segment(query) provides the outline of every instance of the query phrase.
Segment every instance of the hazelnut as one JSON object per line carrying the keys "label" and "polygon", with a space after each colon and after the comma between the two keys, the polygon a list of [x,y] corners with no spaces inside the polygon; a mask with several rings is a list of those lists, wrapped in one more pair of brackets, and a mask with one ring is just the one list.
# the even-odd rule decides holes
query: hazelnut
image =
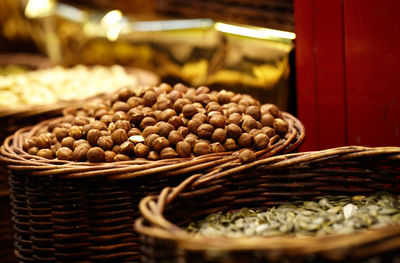
{"label": "hazelnut", "polygon": [[144,129],[149,126],[154,126],[157,122],[154,118],[150,117],[145,117],[140,123],[140,125],[139,125],[141,129]]}
{"label": "hazelnut", "polygon": [[261,106],[261,111],[262,109],[263,113],[265,113],[269,112],[273,117],[278,118],[280,114],[280,110],[279,109],[276,105],[272,104],[265,104]]}
{"label": "hazelnut", "polygon": [[222,90],[218,93],[217,97],[218,101],[218,103],[222,105],[225,104],[230,103],[233,96],[233,94],[224,90]]}
{"label": "hazelnut", "polygon": [[151,107],[152,105],[156,103],[157,99],[157,94],[155,92],[151,91],[148,91],[144,94],[143,99],[143,104],[146,106]]}
{"label": "hazelnut", "polygon": [[49,148],[51,146],[51,142],[50,138],[46,136],[43,134],[40,135],[36,137],[33,137],[32,140],[34,141],[34,145],[35,145],[40,149]]}
{"label": "hazelnut", "polygon": [[252,116],[255,120],[259,120],[261,116],[261,114],[260,107],[256,106],[249,106],[246,110],[246,114]]}
{"label": "hazelnut", "polygon": [[106,109],[102,108],[102,109],[97,110],[94,115],[95,119],[97,120],[101,119],[104,115],[108,114],[108,111]]}
{"label": "hazelnut", "polygon": [[172,108],[172,101],[170,99],[163,97],[159,97],[155,105],[154,104],[155,108],[156,109],[161,111],[165,111],[164,110]]}
{"label": "hazelnut", "polygon": [[82,131],[83,135],[87,136],[88,132],[92,129],[93,129],[93,125],[91,124],[87,124],[82,127]]}
{"label": "hazelnut", "polygon": [[266,134],[269,138],[273,137],[275,134],[275,130],[273,128],[269,127],[263,127],[261,130],[262,132]]}
{"label": "hazelnut", "polygon": [[168,138],[168,137],[170,133],[170,132],[174,130],[174,126],[171,125],[171,124],[164,122],[160,122],[156,125],[159,127],[159,133],[160,135],[165,137]]}
{"label": "hazelnut", "polygon": [[158,160],[160,159],[160,155],[156,152],[154,151],[150,151],[148,155],[147,154],[147,159],[149,160],[156,161],[154,160]]}
{"label": "hazelnut", "polygon": [[128,141],[123,142],[120,146],[120,153],[130,156],[131,155],[133,155],[135,147],[135,146],[132,142]]}
{"label": "hazelnut", "polygon": [[178,99],[174,102],[173,107],[173,108],[177,113],[181,113],[183,109],[184,106],[192,103],[191,102],[191,101],[187,99]]}
{"label": "hazelnut", "polygon": [[48,159],[52,159],[54,158],[54,154],[52,150],[45,148],[47,149],[42,149],[37,152],[37,156]]}
{"label": "hazelnut", "polygon": [[274,130],[279,134],[283,135],[287,133],[289,126],[287,122],[282,119],[278,118],[276,118],[273,125]]}
{"label": "hazelnut", "polygon": [[107,130],[108,126],[104,123],[100,121],[94,121],[92,124],[94,129],[103,130]]}
{"label": "hazelnut", "polygon": [[173,130],[175,131],[171,131],[168,136],[168,139],[172,145],[176,145],[178,142],[183,141],[183,137],[182,134],[177,131]]}
{"label": "hazelnut", "polygon": [[27,140],[26,138],[23,144],[23,149],[24,151],[28,151],[31,148],[36,146],[36,145],[35,141],[31,138],[27,138]]}
{"label": "hazelnut", "polygon": [[210,138],[212,135],[214,131],[214,127],[212,125],[208,124],[203,124],[201,125],[200,125],[197,131],[198,136],[201,138]]}
{"label": "hazelnut", "polygon": [[128,88],[124,88],[120,90],[118,94],[118,99],[122,101],[127,101],[132,95],[132,90]]}
{"label": "hazelnut", "polygon": [[257,135],[256,135],[254,139],[254,144],[257,149],[264,149],[268,147],[269,142],[269,138],[266,134],[262,133]]}
{"label": "hazelnut", "polygon": [[127,115],[130,122],[131,123],[136,125],[140,123],[144,118],[144,115],[142,111],[137,109],[132,109],[128,111]]}
{"label": "hazelnut", "polygon": [[81,127],[76,126],[72,126],[69,131],[69,136],[75,138],[73,139],[77,139],[77,140],[82,138],[82,132],[80,128]]}
{"label": "hazelnut", "polygon": [[175,110],[171,109],[165,109],[165,110],[161,112],[160,116],[160,120],[163,121],[167,122],[170,118],[177,115]]}
{"label": "hazelnut", "polygon": [[108,150],[106,151],[105,152],[105,161],[108,162],[113,162],[115,157],[118,154],[112,151]]}
{"label": "hazelnut", "polygon": [[28,154],[33,155],[37,155],[39,151],[39,148],[35,146],[29,149],[28,150]]}
{"label": "hazelnut", "polygon": [[206,94],[210,92],[210,89],[206,86],[201,86],[199,87],[195,90],[196,94]]}
{"label": "hazelnut", "polygon": [[172,88],[169,84],[165,83],[161,83],[158,88],[160,89],[162,93],[168,93],[172,91]]}
{"label": "hazelnut", "polygon": [[159,127],[157,126],[147,126],[143,131],[141,135],[145,138],[147,138],[149,135],[154,134],[158,134],[159,132]]}
{"label": "hazelnut", "polygon": [[182,112],[185,117],[190,117],[194,115],[198,112],[198,109],[194,106],[192,104],[188,104],[184,106],[183,107]]}
{"label": "hazelnut", "polygon": [[188,128],[184,126],[180,126],[177,130],[180,134],[181,133],[182,136],[185,137],[188,135],[189,131],[189,130]]}
{"label": "hazelnut", "polygon": [[185,137],[184,142],[185,142],[189,143],[193,149],[194,145],[198,142],[198,137],[194,134],[189,134]]}
{"label": "hazelnut", "polygon": [[247,149],[243,151],[239,154],[239,159],[241,162],[242,163],[248,163],[252,162],[256,160],[256,156],[254,152],[248,149]]}
{"label": "hazelnut", "polygon": [[107,125],[109,125],[112,121],[113,123],[113,119],[111,115],[103,115],[100,119],[100,121],[106,124]]}
{"label": "hazelnut", "polygon": [[57,127],[54,129],[54,133],[58,141],[61,142],[63,138],[67,137],[68,135],[69,137],[69,130],[66,128]]}
{"label": "hazelnut", "polygon": [[90,146],[89,145],[85,143],[82,143],[77,146],[76,147],[73,152],[73,160],[76,161],[86,161],[87,159],[87,153],[90,148]]}
{"label": "hazelnut", "polygon": [[204,106],[211,102],[211,98],[210,98],[209,94],[199,94],[196,98],[196,102],[197,102],[203,105]]}
{"label": "hazelnut", "polygon": [[114,145],[112,149],[112,151],[116,153],[120,153],[121,147],[120,145]]}
{"label": "hazelnut", "polygon": [[175,102],[177,99],[182,98],[182,93],[177,90],[173,90],[168,94],[168,98],[173,102]]}
{"label": "hazelnut", "polygon": [[209,113],[213,111],[221,112],[222,114],[223,110],[222,105],[221,107],[218,103],[214,102],[209,102],[211,103],[207,104],[206,109],[207,109],[207,113]]}
{"label": "hazelnut", "polygon": [[84,139],[79,139],[81,140],[76,140],[74,141],[71,149],[75,150],[76,147],[81,144],[87,144],[89,147],[88,141]]}
{"label": "hazelnut", "polygon": [[144,144],[148,146],[149,147],[153,146],[152,145],[154,140],[160,137],[158,134],[149,134],[146,138]]}
{"label": "hazelnut", "polygon": [[128,137],[134,136],[137,135],[141,135],[142,132],[137,128],[131,128],[128,133],[128,135],[127,133]]}
{"label": "hazelnut", "polygon": [[121,129],[116,129],[111,135],[111,137],[115,144],[121,144],[126,141],[128,140],[127,132],[125,130]]}
{"label": "hazelnut", "polygon": [[237,145],[235,140],[231,138],[227,138],[223,146],[224,146],[224,148],[228,151],[235,151],[237,149]]}
{"label": "hazelnut", "polygon": [[192,147],[191,146],[188,142],[181,141],[176,144],[176,149],[178,156],[183,157],[188,157],[190,156]]}
{"label": "hazelnut", "polygon": [[227,135],[224,129],[220,128],[216,128],[218,129],[215,129],[211,137],[212,141],[217,142],[224,143],[227,137]]}
{"label": "hazelnut", "polygon": [[98,138],[100,138],[101,134],[101,131],[97,129],[93,129],[89,131],[87,135],[87,139],[88,143],[92,146],[96,146]]}
{"label": "hazelnut", "polygon": [[198,119],[203,123],[207,122],[207,116],[203,113],[199,112],[197,113],[194,115],[193,115],[192,119],[198,118],[196,119]]}
{"label": "hazelnut", "polygon": [[127,120],[119,120],[115,122],[115,128],[118,129],[123,129],[128,132],[131,128],[130,122]]}
{"label": "hazelnut", "polygon": [[172,125],[176,129],[177,129],[182,126],[184,125],[184,121],[178,116],[173,116],[169,118],[168,123]]}
{"label": "hazelnut", "polygon": [[219,142],[215,142],[217,143],[212,143],[210,146],[211,152],[213,153],[224,152],[225,150],[225,149],[221,143]]}
{"label": "hazelnut", "polygon": [[156,151],[159,152],[163,149],[170,146],[170,142],[164,137],[159,137],[154,140],[152,144],[152,148]]}
{"label": "hazelnut", "polygon": [[97,141],[97,145],[103,149],[106,150],[111,150],[113,147],[114,143],[111,137],[112,136],[101,136]]}
{"label": "hazelnut", "polygon": [[237,113],[241,115],[243,113],[241,109],[236,105],[237,106],[230,107],[228,110],[228,114],[231,115],[234,113]]}
{"label": "hazelnut", "polygon": [[224,128],[225,126],[225,117],[221,115],[216,115],[211,118],[209,123],[215,128]]}
{"label": "hazelnut", "polygon": [[178,91],[182,93],[186,93],[188,88],[183,84],[182,83],[178,83],[174,85],[173,89]]}
{"label": "hazelnut", "polygon": [[242,148],[247,148],[252,146],[254,142],[254,136],[248,133],[244,133],[239,137],[238,142],[239,146]]}
{"label": "hazelnut", "polygon": [[122,154],[118,153],[120,154],[117,154],[115,155],[114,160],[116,162],[125,161],[129,161],[130,159],[130,157],[126,155]]}
{"label": "hazelnut", "polygon": [[56,155],[59,160],[72,160],[73,156],[73,152],[70,148],[66,147],[61,147],[56,151]]}
{"label": "hazelnut", "polygon": [[170,147],[165,147],[167,148],[162,149],[160,153],[160,158],[163,159],[169,159],[178,157],[178,156],[174,149]]}
{"label": "hazelnut", "polygon": [[200,119],[192,119],[190,120],[189,120],[188,124],[187,128],[188,126],[189,131],[193,133],[197,133],[197,131],[199,127],[199,126],[203,124]]}
{"label": "hazelnut", "polygon": [[128,103],[122,101],[118,101],[113,104],[112,108],[115,112],[120,111],[126,112],[130,110],[131,107],[130,106]]}
{"label": "hazelnut", "polygon": [[232,123],[227,126],[227,135],[232,138],[237,139],[242,135],[242,129],[237,125]]}
{"label": "hazelnut", "polygon": [[150,150],[150,148],[144,144],[143,143],[139,143],[134,146],[134,152],[137,157],[145,157],[149,154]]}
{"label": "hazelnut", "polygon": [[208,143],[204,142],[199,142],[195,144],[193,150],[194,154],[198,156],[210,153],[210,145]]}
{"label": "hazelnut", "polygon": [[73,149],[73,145],[75,141],[76,140],[72,137],[66,137],[62,139],[61,143],[62,147],[67,147],[71,149]]}
{"label": "hazelnut", "polygon": [[87,152],[87,158],[89,162],[95,162],[93,163],[100,162],[104,162],[105,160],[105,154],[104,150],[99,147],[92,147],[94,148],[90,148]]}
{"label": "hazelnut", "polygon": [[209,120],[211,120],[213,117],[218,116],[222,116],[222,113],[218,111],[212,111],[207,114],[209,115],[207,115]]}
{"label": "hazelnut", "polygon": [[155,119],[154,111],[151,109],[153,108],[145,107],[142,110],[142,111],[144,115],[144,117],[150,117]]}
{"label": "hazelnut", "polygon": [[[138,97],[133,96],[131,97],[127,100],[127,102],[131,108],[134,108],[140,105],[142,105],[142,99]],[[128,113],[130,111],[129,109]]]}
{"label": "hazelnut", "polygon": [[272,115],[268,113],[269,114],[266,114],[262,115],[261,120],[262,125],[265,126],[272,127],[275,119]]}
{"label": "hazelnut", "polygon": [[250,130],[255,129],[258,127],[257,122],[255,119],[249,116],[249,117],[243,119],[242,128],[245,132],[249,132]]}

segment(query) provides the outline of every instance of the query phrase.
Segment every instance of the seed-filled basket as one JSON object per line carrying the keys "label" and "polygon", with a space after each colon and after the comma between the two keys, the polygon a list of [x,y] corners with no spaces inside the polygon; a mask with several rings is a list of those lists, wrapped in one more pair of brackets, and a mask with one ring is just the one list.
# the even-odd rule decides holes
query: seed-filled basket
{"label": "seed-filled basket", "polygon": [[[143,87],[143,92],[126,89],[104,101],[97,101],[76,109],[66,111],[67,116],[42,122],[32,127],[22,128],[6,139],[1,149],[1,160],[8,165],[13,219],[15,231],[15,252],[20,261],[74,261],[138,261],[140,257],[140,237],[132,230],[132,222],[139,216],[138,203],[144,196],[158,194],[164,187],[177,185],[193,173],[205,173],[228,166],[237,167],[241,164],[239,156],[245,149],[237,146],[234,151],[225,151],[240,139],[231,139],[229,146],[223,142],[229,140],[229,133],[222,141],[214,142],[210,134],[211,124],[221,125],[210,120],[216,115],[222,116],[225,101],[218,107],[215,97],[206,95],[205,91],[214,94],[204,87],[196,89],[179,85],[173,88],[165,83],[157,87]],[[247,124],[243,126],[245,137],[251,139],[253,157],[261,160],[266,157],[295,150],[304,140],[304,129],[300,121],[288,113],[277,111],[275,106],[267,105],[262,109],[268,120],[274,119],[275,127],[266,127],[260,138],[268,138],[257,143]],[[249,123],[250,117],[243,113],[234,112],[245,118],[239,123]],[[201,119],[206,128],[193,130]],[[207,112],[204,106],[211,103],[215,111]],[[260,121],[250,121],[261,129],[261,116],[257,116]],[[188,93],[202,90],[201,96],[193,96]],[[173,100],[182,109],[171,109]],[[246,99],[240,104],[247,113]],[[185,92],[177,92],[176,87],[185,88]],[[233,94],[223,91],[223,98]],[[193,124],[190,131],[184,122]],[[264,136],[272,130],[277,130],[270,136]],[[221,141],[222,136],[213,137]],[[229,106],[240,105],[233,102]]]}
{"label": "seed-filled basket", "polygon": [[321,196],[347,196],[370,195],[383,191],[393,195],[400,195],[400,147],[387,147],[371,148],[355,146],[349,146],[320,151],[288,154],[271,157],[236,167],[219,170],[215,173],[193,175],[174,188],[170,187],[164,188],[158,196],[146,196],[140,203],[141,217],[135,221],[135,229],[142,234],[144,258],[144,262],[335,262],[339,261],[352,262],[394,262],[400,258],[400,224],[357,231],[349,234],[341,234],[301,236],[291,234],[268,236],[245,235],[229,237],[225,235],[194,235],[188,231],[189,224],[217,212],[227,213],[225,220],[244,207],[256,210],[265,210],[272,207],[289,207],[300,200],[309,200],[308,203],[314,203],[314,198]]}

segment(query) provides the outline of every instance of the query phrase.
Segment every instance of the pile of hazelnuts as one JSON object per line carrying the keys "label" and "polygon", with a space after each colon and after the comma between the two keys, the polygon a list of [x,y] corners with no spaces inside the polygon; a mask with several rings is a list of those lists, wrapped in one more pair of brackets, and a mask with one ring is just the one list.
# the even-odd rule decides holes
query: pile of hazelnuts
{"label": "pile of hazelnuts", "polygon": [[[111,162],[124,161],[142,158],[148,160],[155,160],[182,157],[190,157],[228,151],[234,151],[244,148],[254,150],[267,149],[271,136],[284,136],[288,130],[288,123],[283,119],[280,111],[276,105],[270,104],[260,105],[259,101],[246,94],[236,94],[230,91],[211,91],[206,87],[191,88],[179,83],[173,86],[164,83],[154,87],[144,87],[136,89],[125,88],[121,90],[110,99],[88,105],[63,118],[62,121],[54,121],[43,127],[36,135],[25,140],[22,148],[30,154],[49,159],[55,159],[79,162]],[[245,163],[248,158],[252,160],[254,156],[245,156]]]}

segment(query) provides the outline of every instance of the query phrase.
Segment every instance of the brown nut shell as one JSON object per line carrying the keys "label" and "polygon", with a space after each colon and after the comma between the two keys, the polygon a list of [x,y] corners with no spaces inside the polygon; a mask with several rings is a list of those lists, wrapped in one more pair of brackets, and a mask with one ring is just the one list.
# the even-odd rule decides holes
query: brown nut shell
{"label": "brown nut shell", "polygon": [[247,149],[243,151],[239,154],[239,159],[241,162],[242,163],[248,163],[252,162],[256,160],[256,156],[254,152],[255,151],[248,150],[250,149]]}
{"label": "brown nut shell", "polygon": [[73,156],[73,152],[70,148],[66,147],[61,147],[56,151],[56,155],[59,160],[72,160]]}
{"label": "brown nut shell", "polygon": [[99,147],[92,147],[94,148],[90,148],[87,153],[87,158],[89,162],[97,163],[100,162],[104,162],[105,160],[105,153],[103,149]]}

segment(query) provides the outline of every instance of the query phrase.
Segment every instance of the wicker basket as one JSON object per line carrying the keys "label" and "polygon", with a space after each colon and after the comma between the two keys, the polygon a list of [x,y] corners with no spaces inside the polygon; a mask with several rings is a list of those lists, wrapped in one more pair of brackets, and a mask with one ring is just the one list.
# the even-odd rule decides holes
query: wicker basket
{"label": "wicker basket", "polygon": [[194,237],[180,228],[191,222],[218,211],[228,211],[246,207],[260,209],[301,199],[305,200],[322,195],[343,195],[370,194],[383,190],[395,194],[400,194],[400,147],[371,148],[352,146],[313,152],[286,154],[256,161],[256,162],[207,175],[194,175],[174,188],[166,187],[159,196],[148,196],[140,202],[140,211],[143,216],[135,221],[135,229],[143,235],[145,258],[145,262],[327,262],[334,261],[359,262],[374,257],[375,261],[367,262],[398,262],[400,254],[400,226],[394,226],[381,229],[364,231],[349,235],[334,235],[322,237],[306,237],[296,238],[289,236],[258,238]]}
{"label": "wicker basket", "polygon": [[[132,229],[132,221],[139,216],[138,203],[144,196],[159,193],[164,187],[177,185],[185,178],[195,172],[203,172],[221,169],[225,166],[239,166],[237,152],[229,152],[205,155],[194,158],[180,158],[155,161],[143,161],[135,160],[122,162],[95,164],[87,162],[73,162],[57,160],[49,160],[27,154],[22,148],[25,139],[32,136],[54,120],[48,120],[35,126],[21,129],[6,139],[1,149],[1,160],[6,163],[10,173],[11,198],[14,228],[16,232],[15,240],[16,256],[22,261],[100,261],[104,260],[121,261],[135,261],[140,259],[140,237]],[[289,124],[289,130],[284,138],[272,137],[268,148],[257,153],[260,159],[273,155],[295,150],[304,140],[304,129],[301,123],[288,113],[283,113],[283,117]]]}

